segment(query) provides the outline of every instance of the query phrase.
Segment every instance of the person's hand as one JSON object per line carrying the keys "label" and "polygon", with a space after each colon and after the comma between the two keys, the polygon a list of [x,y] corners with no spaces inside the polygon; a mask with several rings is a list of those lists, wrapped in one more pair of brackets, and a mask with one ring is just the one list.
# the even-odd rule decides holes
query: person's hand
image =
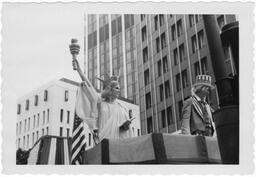
{"label": "person's hand", "polygon": [[78,68],[76,69],[80,68],[78,61],[79,60],[74,59],[73,61],[72,59],[72,64],[73,68]]}
{"label": "person's hand", "polygon": [[120,128],[121,130],[125,131],[129,130],[129,125],[130,127],[131,122],[132,121],[128,120],[124,123],[123,124]]}

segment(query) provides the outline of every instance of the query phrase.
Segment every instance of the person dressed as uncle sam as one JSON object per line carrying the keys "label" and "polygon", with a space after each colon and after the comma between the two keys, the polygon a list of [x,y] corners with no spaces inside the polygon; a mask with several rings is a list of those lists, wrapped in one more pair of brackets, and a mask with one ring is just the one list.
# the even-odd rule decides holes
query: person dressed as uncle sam
{"label": "person dressed as uncle sam", "polygon": [[212,117],[211,108],[207,102],[206,101],[207,96],[208,98],[210,91],[215,88],[214,87],[211,83],[211,76],[207,75],[197,75],[195,83],[192,87],[192,96],[185,101],[183,106],[182,113],[181,134],[194,135],[209,136],[213,136],[215,129],[214,122],[213,124]]}

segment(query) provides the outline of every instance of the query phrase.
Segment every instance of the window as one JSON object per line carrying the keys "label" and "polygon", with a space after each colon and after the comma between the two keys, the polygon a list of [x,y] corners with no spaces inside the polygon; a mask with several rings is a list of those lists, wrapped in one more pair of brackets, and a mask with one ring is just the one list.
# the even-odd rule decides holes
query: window
{"label": "window", "polygon": [[144,62],[148,61],[148,48],[146,46],[143,50],[143,62],[146,63]]}
{"label": "window", "polygon": [[48,99],[48,91],[46,89],[44,92],[44,101],[47,101]]}
{"label": "window", "polygon": [[19,132],[19,134],[21,134],[22,126],[22,122],[20,120]]}
{"label": "window", "polygon": [[171,94],[170,89],[170,87],[169,80],[167,80],[167,82],[166,80],[164,84],[165,86],[165,95],[167,99]]}
{"label": "window", "polygon": [[181,117],[182,115],[183,101],[181,99],[178,103],[178,104],[179,113],[178,120],[181,120],[183,118]]}
{"label": "window", "polygon": [[145,18],[145,14],[141,14],[141,20],[142,22]]}
{"label": "window", "polygon": [[34,101],[34,105],[37,106],[38,104],[38,95],[35,95]]}
{"label": "window", "polygon": [[166,39],[165,32],[161,34],[161,47],[163,50],[166,46]]}
{"label": "window", "polygon": [[137,129],[137,135],[140,136],[140,129]]}
{"label": "window", "polygon": [[160,50],[160,41],[158,36],[156,39],[156,52],[158,53]]}
{"label": "window", "polygon": [[39,138],[39,132],[37,130],[36,134],[37,138],[36,136],[36,142]]}
{"label": "window", "polygon": [[43,126],[45,123],[45,111],[43,111]]}
{"label": "window", "polygon": [[64,128],[60,127],[60,136],[63,136],[63,129]]}
{"label": "window", "polygon": [[195,72],[195,76],[200,75],[200,68],[199,61],[195,63],[194,66]]}
{"label": "window", "polygon": [[91,146],[91,133],[89,133],[89,146]]}
{"label": "window", "polygon": [[179,46],[179,50],[180,64],[185,58],[185,53],[184,44],[182,44]]}
{"label": "window", "polygon": [[21,112],[21,104],[18,104],[17,107],[17,114],[20,114]]}
{"label": "window", "polygon": [[30,129],[30,116],[28,119],[28,132]]}
{"label": "window", "polygon": [[202,73],[203,74],[208,74],[207,60],[207,58],[205,57],[201,59],[201,65],[202,69],[201,67]]}
{"label": "window", "polygon": [[69,121],[70,117],[70,111],[67,111],[67,124],[69,124],[70,120]]}
{"label": "window", "polygon": [[33,130],[35,128],[36,124],[36,116],[34,114],[33,121]]}
{"label": "window", "polygon": [[181,87],[181,83],[180,74],[177,74],[176,77],[176,87],[177,91],[180,91]]}
{"label": "window", "polygon": [[170,105],[167,109],[167,123],[169,126],[172,122],[173,124],[172,113],[172,109]]}
{"label": "window", "polygon": [[156,30],[158,29],[158,16],[157,14],[154,18],[155,31]]}
{"label": "window", "polygon": [[46,127],[46,135],[50,134],[49,133],[49,127]]}
{"label": "window", "polygon": [[16,137],[18,134],[18,122],[16,125]]}
{"label": "window", "polygon": [[160,99],[160,101],[163,101],[164,95],[163,85],[162,83],[159,87]]}
{"label": "window", "polygon": [[162,128],[166,127],[165,113],[165,110],[162,110],[161,113],[162,124]]}
{"label": "window", "polygon": [[189,15],[189,22],[191,28],[195,23],[194,22],[194,15]]}
{"label": "window", "polygon": [[197,44],[196,35],[194,35],[191,37],[192,47],[192,52],[195,53],[197,49]]}
{"label": "window", "polygon": [[63,120],[63,109],[61,109],[60,112],[60,121],[62,124]]}
{"label": "window", "polygon": [[39,127],[39,123],[40,115],[39,113],[38,113],[37,117],[38,115],[37,120],[37,127]]}
{"label": "window", "polygon": [[144,70],[144,82],[145,86],[149,84],[149,70],[148,68],[145,72]]}
{"label": "window", "polygon": [[27,135],[27,148],[29,148],[29,135]]}
{"label": "window", "polygon": [[27,120],[25,120],[24,127],[24,133],[25,133],[27,129],[26,125],[27,127]]}
{"label": "window", "polygon": [[[129,28],[130,26],[134,25],[134,15],[128,14],[124,15],[125,20],[124,18],[125,22],[125,29]],[[121,15],[118,20],[118,24],[119,22],[121,27]],[[121,29],[118,31],[121,32]]]}
{"label": "window", "polygon": [[44,129],[42,129],[42,136],[44,136]]}
{"label": "window", "polygon": [[67,137],[69,137],[69,128],[65,129],[67,130]]}
{"label": "window", "polygon": [[168,65],[167,56],[164,56],[163,59],[163,71],[164,73],[168,72]]}
{"label": "window", "polygon": [[188,85],[187,74],[187,70],[186,69],[182,71],[182,82],[183,88],[187,87]]}
{"label": "window", "polygon": [[29,100],[26,100],[26,105],[25,109],[28,110],[29,110]]}
{"label": "window", "polygon": [[174,23],[171,28],[172,36],[172,40],[175,40],[176,38],[176,27]]}
{"label": "window", "polygon": [[153,125],[152,121],[152,117],[148,117],[150,118],[147,118],[147,133],[149,133],[153,132],[153,127],[152,123]]}
{"label": "window", "polygon": [[146,40],[147,36],[146,26],[145,25],[142,29],[142,42]]}
{"label": "window", "polygon": [[49,115],[50,111],[51,110],[47,109],[47,123],[49,123]]}
{"label": "window", "polygon": [[149,93],[151,92],[147,93],[145,97],[146,97],[146,109],[149,109],[151,106],[151,93]]}
{"label": "window", "polygon": [[224,15],[220,15],[217,19],[218,25],[221,32],[222,27],[225,25]]}
{"label": "window", "polygon": [[33,131],[32,136],[32,147],[34,145],[35,141],[35,135]]}
{"label": "window", "polygon": [[202,30],[198,32],[198,45],[199,49],[203,48],[204,44],[204,34],[203,30]]}
{"label": "window", "polygon": [[162,26],[164,23],[164,15],[162,14],[159,15],[160,22],[160,26]]}
{"label": "window", "polygon": [[20,149],[20,137],[18,140],[18,146]]}
{"label": "window", "polygon": [[178,63],[178,52],[177,47],[176,50],[175,48],[173,52],[174,58],[174,65],[177,65]]}
{"label": "window", "polygon": [[68,90],[65,90],[65,102],[69,101],[68,100]]}
{"label": "window", "polygon": [[160,77],[162,73],[162,67],[161,60],[160,60],[156,63],[158,63],[158,77]]}
{"label": "window", "polygon": [[183,32],[182,29],[182,23],[181,18],[177,23],[177,35],[180,36],[181,36],[182,32]]}

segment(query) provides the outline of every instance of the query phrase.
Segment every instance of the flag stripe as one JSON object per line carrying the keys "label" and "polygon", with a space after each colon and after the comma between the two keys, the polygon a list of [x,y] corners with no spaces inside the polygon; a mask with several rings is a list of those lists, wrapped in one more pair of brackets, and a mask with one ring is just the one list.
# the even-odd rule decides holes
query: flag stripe
{"label": "flag stripe", "polygon": [[63,138],[57,138],[56,149],[55,164],[64,164],[64,151],[63,146],[64,146],[63,142]]}
{"label": "flag stripe", "polygon": [[71,164],[81,164],[82,162],[83,157],[86,145],[86,142],[84,128],[82,119],[79,118],[75,113],[73,129],[71,151]]}
{"label": "flag stripe", "polygon": [[40,164],[47,164],[48,162],[49,154],[50,146],[51,138],[46,137],[42,139],[41,140],[43,144],[41,151],[41,155],[42,154],[40,158]]}
{"label": "flag stripe", "polygon": [[55,163],[56,148],[56,138],[51,138],[50,148],[49,157],[48,164],[54,165]]}
{"label": "flag stripe", "polygon": [[68,139],[64,139],[64,164],[69,164],[69,157],[68,144]]}

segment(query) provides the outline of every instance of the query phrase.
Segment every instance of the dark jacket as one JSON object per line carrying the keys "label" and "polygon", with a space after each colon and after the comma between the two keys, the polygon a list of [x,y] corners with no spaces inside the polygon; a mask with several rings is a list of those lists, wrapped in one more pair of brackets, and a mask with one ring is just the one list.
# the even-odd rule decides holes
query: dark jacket
{"label": "dark jacket", "polygon": [[[181,133],[184,134],[195,134],[196,131],[204,131],[206,130],[206,126],[205,119],[202,113],[202,108],[200,104],[195,97],[191,97],[185,101],[183,106],[182,113],[182,118]],[[214,132],[214,125],[212,121],[212,117],[209,104],[208,106],[207,104],[207,110],[208,114],[210,117],[212,125],[212,132]]]}

